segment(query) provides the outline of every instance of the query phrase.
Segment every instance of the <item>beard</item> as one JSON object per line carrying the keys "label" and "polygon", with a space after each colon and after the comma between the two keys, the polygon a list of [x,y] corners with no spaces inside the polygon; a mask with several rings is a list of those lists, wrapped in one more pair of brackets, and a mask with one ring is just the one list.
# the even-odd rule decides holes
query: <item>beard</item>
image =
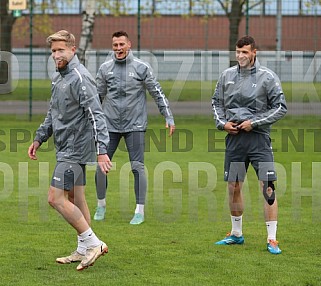
{"label": "beard", "polygon": [[55,60],[56,68],[56,70],[60,70],[65,68],[67,66],[68,62],[67,58],[61,58],[57,60]]}

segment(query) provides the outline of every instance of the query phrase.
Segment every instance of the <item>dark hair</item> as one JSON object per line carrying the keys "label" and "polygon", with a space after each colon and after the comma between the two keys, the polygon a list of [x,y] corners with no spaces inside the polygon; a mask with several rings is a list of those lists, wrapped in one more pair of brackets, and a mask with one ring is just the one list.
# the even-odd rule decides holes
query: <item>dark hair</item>
{"label": "dark hair", "polygon": [[241,48],[244,46],[251,45],[251,50],[256,49],[256,44],[254,38],[250,36],[246,35],[239,39],[236,43],[236,47]]}
{"label": "dark hair", "polygon": [[112,38],[116,37],[117,38],[121,37],[122,36],[126,36],[124,37],[129,38],[128,34],[124,31],[116,31],[118,32],[114,32],[112,35]]}

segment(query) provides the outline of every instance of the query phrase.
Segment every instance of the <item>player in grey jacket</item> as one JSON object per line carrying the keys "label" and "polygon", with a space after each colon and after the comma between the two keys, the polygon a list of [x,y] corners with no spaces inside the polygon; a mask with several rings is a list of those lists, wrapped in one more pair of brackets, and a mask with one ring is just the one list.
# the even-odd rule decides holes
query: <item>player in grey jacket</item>
{"label": "player in grey jacket", "polygon": [[[149,64],[133,56],[131,49],[131,43],[126,32],[120,31],[112,34],[112,44],[113,52],[111,58],[107,59],[100,67],[96,78],[97,88],[107,120],[108,129],[110,136],[110,144],[108,148],[108,154],[111,159],[118,146],[120,139],[124,137],[128,151],[135,182],[136,207],[135,214],[130,224],[141,224],[144,220],[144,208],[146,192],[146,180],[144,168],[144,138],[147,125],[146,94],[146,89],[154,99],[161,114],[165,117],[166,123],[166,128],[169,128],[169,135],[171,136],[175,129],[174,119],[167,100],[158,81],[157,81]],[[96,183],[98,204],[94,218],[96,220],[101,220],[105,218],[106,204],[105,200],[107,185],[107,179],[97,168],[96,177]]]}
{"label": "player in grey jacket", "polygon": [[254,65],[249,69],[241,69],[239,65],[231,67],[222,73],[218,81],[212,100],[212,104],[217,128],[224,131],[224,127],[227,122],[233,122],[234,126],[238,126],[242,122],[249,120],[251,121],[252,131],[268,135],[270,134],[271,125],[283,117],[286,113],[287,109],[283,93],[280,82],[276,74],[269,69],[260,65],[258,59],[255,59]]}
{"label": "player in grey jacket", "polygon": [[224,172],[224,180],[228,182],[229,198],[229,205],[231,213],[232,231],[223,239],[215,244],[244,244],[242,229],[243,202],[241,190],[249,164],[253,166],[260,181],[262,193],[265,199],[264,211],[268,236],[267,241],[267,250],[273,254],[281,253],[276,237],[277,221],[277,203],[274,184],[276,178],[270,135],[271,125],[283,117],[287,110],[285,99],[279,78],[274,72],[265,67],[261,66],[256,56],[256,48],[254,39],[248,35],[240,39],[236,45],[236,57],[238,64],[224,71],[218,80],[212,100],[212,105],[217,128],[227,132]]}
{"label": "player in grey jacket", "polygon": [[48,193],[48,203],[61,214],[64,218],[77,232],[78,245],[76,251],[72,252],[69,256],[57,258],[56,262],[63,264],[68,264],[72,262],[80,262],[76,270],[82,270],[93,264],[98,258],[108,252],[108,246],[99,239],[90,227],[90,215],[85,196],[86,173],[85,167],[88,162],[93,162],[97,160],[102,173],[108,173],[112,165],[107,153],[107,147],[109,139],[105,116],[102,111],[94,80],[85,67],[81,65],[76,55],[75,36],[64,29],[46,38],[58,71],[53,75],[52,88],[52,95],[48,112],[44,121],[37,130],[35,138],[28,150],[29,157],[33,160],[37,159],[36,153],[41,144],[47,141],[53,134],[55,144],[57,161]]}
{"label": "player in grey jacket", "polygon": [[57,161],[62,161],[86,164],[89,162],[95,162],[97,154],[107,154],[107,149],[109,138],[105,117],[101,107],[94,80],[90,74],[84,66],[80,64],[77,56],[75,55],[68,64],[65,69],[59,71],[54,74],[52,80],[52,94],[49,107],[46,118],[37,130],[35,140],[41,144],[49,139],[54,133],[54,140],[56,151],[56,157]]}

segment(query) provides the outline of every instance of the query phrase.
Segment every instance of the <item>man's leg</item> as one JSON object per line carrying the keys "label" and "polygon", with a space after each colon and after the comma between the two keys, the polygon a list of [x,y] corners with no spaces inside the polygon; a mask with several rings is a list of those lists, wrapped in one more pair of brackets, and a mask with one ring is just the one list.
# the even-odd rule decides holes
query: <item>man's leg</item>
{"label": "man's leg", "polygon": [[224,166],[224,181],[228,182],[229,205],[231,217],[232,229],[223,240],[217,242],[215,243],[221,245],[240,244],[244,244],[244,238],[242,234],[242,217],[244,208],[242,190],[243,182],[245,178],[247,171],[248,165],[249,165],[247,153],[247,146],[243,143],[248,141],[242,137],[246,136],[244,132],[236,136],[234,135],[227,135],[226,140],[226,146]]}
{"label": "man's leg", "polygon": [[81,211],[78,207],[67,199],[67,194],[65,194],[66,191],[50,186],[48,196],[48,201],[51,206],[60,213],[69,224],[76,230],[78,235],[80,239],[84,244],[86,248],[86,255],[78,260],[72,260],[72,259],[68,261],[64,258],[58,258],[56,261],[63,264],[77,261],[81,261],[79,265],[77,266],[77,270],[82,270],[93,264],[100,256],[108,252],[108,246],[103,242],[101,242],[92,230],[89,225]]}
{"label": "man's leg", "polygon": [[145,134],[145,132],[131,132],[124,135],[127,148],[129,153],[129,157],[131,164],[132,171],[134,176],[134,186],[136,201],[136,207],[134,216],[130,223],[135,225],[144,222],[144,210],[147,188],[147,184],[144,163]]}
{"label": "man's leg", "polygon": [[[73,262],[77,262],[81,261],[84,257],[86,253],[87,248],[86,246],[79,235],[77,235],[77,249],[69,255],[68,256],[60,257],[56,259],[56,262],[63,264],[68,264]],[[71,189],[73,190],[68,191],[68,199],[71,203],[76,204],[83,214],[86,220],[89,225],[91,224],[91,220],[90,216],[89,211],[87,212],[86,210],[82,209],[81,205],[77,205],[75,202],[75,188]],[[80,191],[84,192],[84,188],[82,185],[82,190],[77,190],[77,194]],[[77,203],[80,200],[76,200]]]}
{"label": "man's leg", "polygon": [[68,192],[52,186],[50,186],[48,194],[48,203],[63,216],[66,221],[76,230],[79,235],[89,228],[89,225],[84,216],[78,207],[67,199]]}
{"label": "man's leg", "polygon": [[70,191],[68,191],[68,197],[69,201],[76,205],[80,210],[85,218],[89,226],[90,224],[91,226],[91,220],[90,213],[87,202],[85,196],[85,186],[76,186]]}
{"label": "man's leg", "polygon": [[232,216],[242,216],[244,208],[243,202],[243,198],[242,191],[241,193],[243,183],[241,182],[228,182],[229,200],[229,205],[230,211]]}
{"label": "man's leg", "polygon": [[243,233],[242,232],[242,217],[244,209],[243,198],[242,188],[243,184],[242,182],[230,182],[228,183],[229,195],[229,204],[231,215],[231,220],[232,226],[231,235],[233,235],[237,237],[242,237]]}
{"label": "man's leg", "polygon": [[[108,177],[104,172],[103,174],[99,166],[97,165],[95,176],[96,193],[97,197],[97,206],[96,211],[94,215],[94,220],[95,220],[99,221],[104,219],[105,218],[106,208],[106,195],[108,184]],[[119,133],[109,132],[110,140],[108,148],[107,153],[111,161],[112,159],[114,154],[119,144],[122,135],[123,134]]]}
{"label": "man's leg", "polygon": [[[276,197],[274,188],[274,184],[270,186],[267,185],[267,182],[260,181],[261,189],[265,199],[264,202],[264,211],[265,219],[267,230],[267,248],[270,253],[275,254],[280,254],[281,252],[280,248],[278,246],[278,242],[276,238],[277,229],[278,211],[278,205]],[[269,198],[273,197],[273,199]]]}
{"label": "man's leg", "polygon": [[80,241],[82,245],[79,250],[86,253],[85,254],[75,251],[69,256],[55,259],[57,262],[64,264],[77,261],[81,261],[76,270],[82,270],[93,264],[99,257],[108,251],[108,247],[104,242],[100,241],[90,227],[90,216],[84,193],[84,187],[86,182],[85,171],[85,167],[86,166],[67,162],[57,162],[48,194],[48,201],[51,206],[60,213],[69,224],[77,231],[78,239],[78,247]]}
{"label": "man's leg", "polygon": [[216,242],[216,244],[221,245],[240,244],[244,244],[244,239],[242,231],[242,216],[244,208],[243,201],[242,188],[243,182],[228,182],[229,202],[229,206],[231,215],[231,219],[232,229],[223,240]]}
{"label": "man's leg", "polygon": [[266,192],[269,198],[270,197],[272,196],[272,193],[274,193],[275,199],[274,199],[272,204],[267,201],[265,198],[264,202],[264,209],[265,221],[277,221],[278,213],[278,206],[276,197],[274,192],[276,191],[271,188],[272,187],[267,187],[267,189],[264,188],[264,184],[261,180],[260,182],[262,194],[264,192]]}
{"label": "man's leg", "polygon": [[262,194],[264,198],[264,212],[267,231],[267,249],[270,253],[275,254],[280,254],[281,252],[276,239],[277,228],[278,210],[278,205],[275,192],[275,187],[274,183],[277,179],[274,164],[274,160],[272,151],[271,140],[267,137],[260,136],[258,139],[261,147],[255,156],[252,164],[258,176],[260,183],[260,187]]}
{"label": "man's leg", "polygon": [[[84,217],[89,226],[90,224],[90,217],[89,213],[83,203],[79,203],[84,200],[84,187],[86,179],[85,176],[85,166],[71,163],[58,162],[55,169],[53,179],[51,184],[51,188],[56,188],[56,191],[66,189],[63,193],[67,194],[68,199],[65,201],[69,201],[72,205],[76,205],[79,209]],[[68,256],[60,257],[56,259],[56,262],[64,264],[80,261],[84,258],[87,250],[85,243],[80,239],[80,235],[78,233],[77,238],[77,249]],[[59,194],[53,191],[48,198],[50,203],[54,208],[56,203],[57,205],[59,199],[55,200],[55,195],[58,199]],[[76,181],[80,186],[74,186]],[[66,204],[63,201],[62,205]]]}
{"label": "man's leg", "polygon": [[103,220],[105,218],[106,208],[106,195],[108,182],[107,175],[101,171],[101,170],[98,164],[97,166],[95,176],[95,181],[97,200],[97,205],[96,210],[94,216],[94,220],[99,221]]}
{"label": "man's leg", "polygon": [[[90,213],[87,202],[85,196],[85,187],[83,186],[75,186],[72,191],[68,192],[68,197],[70,201],[72,195],[73,200],[72,201],[80,210],[84,216],[89,226],[91,225],[91,218]],[[77,242],[78,240],[76,254],[85,255],[86,253],[87,248],[85,244],[80,235],[77,235]]]}

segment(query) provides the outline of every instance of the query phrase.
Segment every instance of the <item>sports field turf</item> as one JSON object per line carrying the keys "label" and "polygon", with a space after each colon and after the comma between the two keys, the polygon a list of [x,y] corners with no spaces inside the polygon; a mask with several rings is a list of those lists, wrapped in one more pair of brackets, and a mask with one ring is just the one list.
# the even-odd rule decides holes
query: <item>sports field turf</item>
{"label": "sports field turf", "polygon": [[[0,196],[1,224],[0,285],[13,286],[60,285],[271,285],[321,285],[321,249],[320,245],[321,229],[321,169],[320,154],[321,124],[319,118],[305,117],[288,117],[273,126],[272,138],[279,177],[277,187],[279,202],[279,217],[278,238],[283,254],[275,256],[266,252],[266,231],[262,209],[263,199],[258,191],[258,186],[254,172],[250,169],[244,190],[246,204],[244,216],[244,225],[245,244],[241,246],[215,246],[214,242],[223,238],[230,229],[225,182],[223,183],[224,133],[216,131],[211,115],[207,117],[176,117],[177,130],[174,138],[168,138],[163,128],[164,123],[162,117],[150,117],[146,143],[146,167],[148,174],[148,197],[146,207],[146,221],[140,226],[128,225],[134,210],[133,181],[123,144],[114,157],[114,168],[111,172],[107,204],[107,216],[104,222],[92,222],[93,230],[109,245],[110,253],[99,259],[94,266],[82,272],[75,271],[77,264],[61,265],[55,263],[55,257],[69,254],[76,246],[75,232],[47,203],[47,192],[55,159],[52,141],[43,146],[43,151],[38,153],[38,161],[32,162],[27,158],[27,149],[33,137],[33,133],[43,118],[36,115],[31,123],[24,118],[0,116]],[[94,184],[94,168],[90,167],[87,173],[87,200],[93,215],[96,202]]]}
{"label": "sports field turf", "polygon": [[[161,85],[166,95],[170,100],[171,102],[178,101],[208,101],[214,90],[216,83],[215,81],[161,81]],[[288,102],[321,102],[321,83],[317,82],[282,82],[282,86]],[[50,88],[51,84],[50,80],[32,80],[32,99],[46,101],[50,99]],[[29,80],[19,80],[13,92],[9,94],[1,94],[0,100],[28,100],[29,96]],[[151,100],[150,95],[147,100]]]}

